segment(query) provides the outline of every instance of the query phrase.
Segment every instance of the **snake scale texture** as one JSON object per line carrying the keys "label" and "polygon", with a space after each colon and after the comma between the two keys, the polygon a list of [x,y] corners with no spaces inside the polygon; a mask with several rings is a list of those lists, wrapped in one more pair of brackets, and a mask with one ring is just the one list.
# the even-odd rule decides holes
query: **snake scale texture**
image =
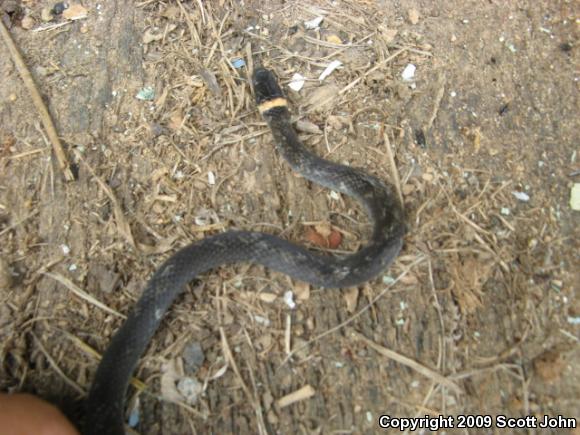
{"label": "snake scale texture", "polygon": [[257,107],[271,130],[277,150],[294,171],[313,182],[355,198],[363,205],[374,225],[368,244],[354,254],[338,258],[315,253],[275,236],[259,232],[229,231],[206,238],[183,248],[168,259],[157,269],[125,322],[113,337],[100,362],[86,402],[84,435],[124,435],[124,402],[130,379],[139,359],[145,351],[167,310],[189,282],[202,273],[226,264],[245,262],[259,264],[316,286],[327,288],[337,288],[355,286],[373,278],[390,265],[398,254],[402,246],[405,227],[404,211],[392,186],[361,170],[327,161],[310,152],[300,141],[291,123],[287,102],[273,72],[263,68],[257,68],[252,76]]}

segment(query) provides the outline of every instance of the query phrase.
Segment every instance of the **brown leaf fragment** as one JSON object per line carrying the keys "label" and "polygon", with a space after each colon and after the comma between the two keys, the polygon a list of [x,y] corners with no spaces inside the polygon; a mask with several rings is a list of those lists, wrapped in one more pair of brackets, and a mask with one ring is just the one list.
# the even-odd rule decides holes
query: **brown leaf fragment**
{"label": "brown leaf fragment", "polygon": [[327,238],[328,243],[328,247],[331,249],[335,249],[339,247],[342,241],[342,235],[339,231],[333,230],[332,230],[330,234]]}
{"label": "brown leaf fragment", "polygon": [[318,247],[325,248],[327,247],[327,241],[325,237],[312,228],[308,228],[308,229],[305,236],[307,241]]}
{"label": "brown leaf fragment", "polygon": [[328,84],[317,88],[311,92],[307,99],[307,104],[312,110],[317,111],[323,111],[331,107],[334,101],[337,97],[339,93],[339,89],[336,85],[332,84]]}
{"label": "brown leaf fragment", "polygon": [[68,8],[64,10],[62,14],[65,19],[72,20],[78,20],[86,18],[88,14],[88,10],[79,4],[71,4]]}
{"label": "brown leaf fragment", "polygon": [[411,24],[416,25],[419,21],[419,13],[417,9],[413,8],[412,8],[408,10],[408,19]]}
{"label": "brown leaf fragment", "polygon": [[343,292],[343,296],[345,300],[347,308],[348,313],[353,313],[356,309],[358,299],[359,295],[359,290],[357,287],[353,287],[349,289],[348,289]]}
{"label": "brown leaf fragment", "polygon": [[549,349],[544,352],[534,359],[533,365],[536,373],[543,381],[550,383],[559,379],[564,371],[566,364],[564,359],[559,351],[555,349]]}

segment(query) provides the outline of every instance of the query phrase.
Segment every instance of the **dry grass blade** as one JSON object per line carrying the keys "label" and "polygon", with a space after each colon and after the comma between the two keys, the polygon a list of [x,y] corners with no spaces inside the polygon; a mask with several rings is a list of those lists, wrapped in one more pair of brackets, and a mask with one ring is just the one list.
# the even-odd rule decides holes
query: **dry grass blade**
{"label": "dry grass blade", "polygon": [[292,356],[306,348],[310,345],[326,336],[338,331],[354,321],[357,318],[367,311],[379,301],[392,287],[396,283],[409,273],[414,267],[425,261],[425,257],[421,256],[412,263],[395,279],[388,285],[363,308],[343,322],[332,328],[316,336],[297,348],[291,351],[283,361],[281,365],[286,364]]}
{"label": "dry grass blade", "polygon": [[356,331],[351,330],[350,335],[362,341],[370,347],[382,355],[388,358],[398,362],[412,369],[426,377],[434,381],[451,389],[459,394],[462,393],[462,389],[457,384],[431,369],[417,362],[412,359],[398,353],[376,343],[370,340],[363,335]]}
{"label": "dry grass blade", "polygon": [[[79,338],[69,333],[66,333],[67,337],[83,352],[89,355],[99,361],[103,356],[97,351]],[[147,384],[135,377],[132,377],[130,383],[135,388],[139,391],[143,391],[147,389]]]}
{"label": "dry grass blade", "polygon": [[228,343],[226,335],[223,327],[219,328],[221,338],[222,346],[226,359],[236,375],[245,393],[250,401],[255,412],[258,423],[259,435],[267,435],[266,425],[265,424],[260,403],[256,399],[249,389],[240,373]]}
{"label": "dry grass blade", "polygon": [[112,315],[125,319],[127,317],[122,314],[110,308],[87,293],[74,284],[74,283],[65,277],[59,274],[50,272],[44,272],[43,274],[59,282],[67,288],[76,295],[87,302],[103,310]]}
{"label": "dry grass blade", "polygon": [[112,204],[117,228],[122,237],[135,249],[137,248],[130,226],[124,215],[118,200],[109,186],[100,179],[90,165],[82,158],[81,154],[77,152],[76,154],[77,158],[81,161],[104,191],[108,197]]}
{"label": "dry grass blade", "polygon": [[53,369],[64,381],[67,384],[80,394],[83,396],[86,394],[85,390],[76,383],[67,377],[62,371],[47,351],[42,344],[40,340],[34,333],[30,333],[32,336],[36,344],[44,355],[50,365]]}

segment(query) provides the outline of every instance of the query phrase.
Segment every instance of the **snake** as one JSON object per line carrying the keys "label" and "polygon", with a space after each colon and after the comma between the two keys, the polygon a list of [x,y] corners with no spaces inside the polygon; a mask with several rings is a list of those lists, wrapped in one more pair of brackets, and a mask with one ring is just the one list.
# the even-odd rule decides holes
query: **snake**
{"label": "snake", "polygon": [[391,265],[401,250],[406,229],[404,209],[394,186],[360,169],[328,161],[316,155],[303,144],[293,126],[287,100],[276,76],[270,69],[259,66],[254,69],[251,79],[257,108],[272,133],[276,150],[294,171],[309,181],[351,197],[360,202],[372,222],[373,228],[368,242],[357,251],[348,255],[335,256],[313,251],[268,233],[232,230],[207,237],[180,249],[157,268],[121,327],[114,334],[99,363],[85,403],[85,421],[83,433],[87,435],[125,435],[124,418],[125,398],[132,374],[158,328],[165,314],[190,281],[202,274],[223,265],[242,262],[258,264],[314,286],[327,289],[357,286],[374,278]]}

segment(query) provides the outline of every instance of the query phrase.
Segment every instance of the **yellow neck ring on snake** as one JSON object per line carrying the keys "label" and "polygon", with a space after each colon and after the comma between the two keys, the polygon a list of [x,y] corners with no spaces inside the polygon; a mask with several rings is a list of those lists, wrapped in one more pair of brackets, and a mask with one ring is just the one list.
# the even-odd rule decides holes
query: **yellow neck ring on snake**
{"label": "yellow neck ring on snake", "polygon": [[286,107],[288,106],[286,98],[282,97],[277,97],[270,100],[265,101],[258,105],[258,109],[260,114],[262,115],[266,112],[272,109],[282,107]]}

